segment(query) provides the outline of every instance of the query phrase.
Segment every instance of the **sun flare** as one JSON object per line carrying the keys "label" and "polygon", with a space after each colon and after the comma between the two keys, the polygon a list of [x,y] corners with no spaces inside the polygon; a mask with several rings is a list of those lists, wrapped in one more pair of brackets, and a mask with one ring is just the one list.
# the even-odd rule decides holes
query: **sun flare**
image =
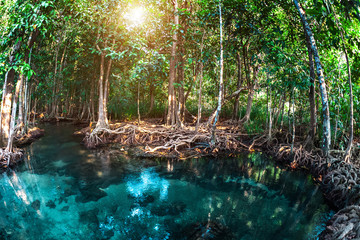
{"label": "sun flare", "polygon": [[139,25],[143,23],[144,19],[144,14],[145,12],[143,7],[135,7],[129,11],[127,15],[127,19],[128,19],[135,25]]}

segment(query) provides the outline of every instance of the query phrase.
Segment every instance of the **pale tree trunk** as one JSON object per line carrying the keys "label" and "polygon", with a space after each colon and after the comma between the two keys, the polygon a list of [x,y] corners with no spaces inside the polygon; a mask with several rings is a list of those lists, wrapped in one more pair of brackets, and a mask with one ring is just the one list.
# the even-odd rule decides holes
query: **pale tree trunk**
{"label": "pale tree trunk", "polygon": [[205,34],[205,30],[204,30],[200,47],[200,57],[199,76],[199,80],[198,99],[198,110],[196,128],[196,132],[198,131],[200,124],[201,120],[202,106],[202,89],[203,71],[203,51]]}
{"label": "pale tree trunk", "polygon": [[174,23],[176,27],[173,36],[173,40],[171,52],[170,67],[169,77],[168,96],[168,111],[166,120],[166,124],[169,125],[175,125],[176,121],[176,99],[174,86],[176,75],[176,53],[177,41],[178,41],[177,37],[177,33],[179,22],[178,8],[178,4],[177,0],[174,0]]}
{"label": "pale tree trunk", "polygon": [[148,111],[146,115],[150,115],[153,109],[155,100],[154,96],[155,92],[155,90],[152,82],[150,82],[149,92],[151,93],[149,93],[150,97],[150,106]]}
{"label": "pale tree trunk", "polygon": [[185,118],[185,104],[184,85],[184,66],[185,68],[184,61],[184,57],[180,55],[179,60],[180,63],[178,71],[178,92],[179,110],[179,118],[181,122],[184,122]]}
{"label": "pale tree trunk", "polygon": [[[23,83],[20,91],[19,102],[19,110],[18,125],[21,131],[21,133],[22,135],[26,133],[27,131],[27,109],[28,95],[27,90],[28,92],[28,84],[29,80],[28,75],[25,80],[25,84]],[[26,62],[28,57],[29,58],[28,63],[31,66],[32,46],[31,46],[29,54],[29,57],[26,56],[25,60]]]}
{"label": "pale tree trunk", "polygon": [[314,61],[316,66],[319,82],[319,86],[321,95],[322,103],[323,125],[323,142],[322,147],[324,155],[327,156],[329,155],[331,140],[331,133],[330,120],[329,107],[327,91],[323,71],[321,64],[320,59],[317,48],[315,39],[312,32],[310,27],[306,19],[305,11],[304,10],[297,0],[293,0],[295,5],[298,10],[302,23],[305,29],[305,34],[309,37],[311,46],[312,52],[314,56]]}
{"label": "pale tree trunk", "polygon": [[54,71],[53,86],[52,98],[53,98],[51,109],[51,113],[48,115],[51,117],[56,117],[56,113],[57,99],[56,93],[57,79],[57,70],[58,64],[57,66],[58,58],[58,54],[60,46],[60,42],[59,40],[59,44],[56,48],[55,53]]}
{"label": "pale tree trunk", "polygon": [[96,68],[97,63],[96,58],[96,56],[94,56],[94,71],[93,76],[95,76],[91,79],[91,83],[90,100],[90,104],[91,114],[90,118],[92,122],[95,122],[95,101],[94,97],[96,89],[96,83],[95,85],[97,73]]}
{"label": "pale tree trunk", "polygon": [[137,109],[138,121],[139,126],[141,122],[140,113],[140,80],[138,80],[138,84],[137,91],[138,92],[137,97]]}
{"label": "pale tree trunk", "polygon": [[[17,82],[15,92],[15,94],[13,98],[11,119],[10,126],[8,142],[7,144],[6,151],[11,152],[12,152],[13,148],[14,131],[16,118],[17,103],[18,101],[20,90],[23,86],[24,75],[22,74],[21,74],[18,81]],[[7,164],[8,166],[9,164],[9,160]]]}
{"label": "pale tree trunk", "polygon": [[272,87],[268,86],[268,91],[269,101],[268,105],[269,121],[269,126],[268,139],[271,139],[272,138],[271,133],[272,135],[272,103],[271,92],[271,88]]}
{"label": "pale tree trunk", "polygon": [[223,33],[222,18],[221,1],[219,1],[219,8],[220,28],[220,71],[219,88],[218,105],[215,116],[214,121],[212,128],[212,132],[211,143],[214,144],[215,142],[215,136],[216,124],[218,120],[221,109],[222,104],[223,92],[223,67],[224,69],[223,62]]}
{"label": "pale tree trunk", "polygon": [[[107,106],[109,95],[109,88],[110,84],[109,80],[111,71],[112,63],[112,59],[110,58],[108,62],[108,64],[105,78],[104,89],[104,110],[106,121],[108,121],[107,118],[108,115]],[[112,51],[113,51],[114,46],[115,42],[115,37],[112,42],[111,52]],[[107,46],[106,41],[105,43],[105,49]]]}
{"label": "pale tree trunk", "polygon": [[291,153],[293,153],[294,144],[295,140],[295,101],[294,103],[295,95],[294,97],[295,93],[293,88],[292,93],[292,138],[291,149]]}
{"label": "pale tree trunk", "polygon": [[313,144],[314,138],[316,134],[316,114],[315,93],[315,74],[313,58],[312,50],[309,36],[305,33],[308,52],[309,65],[310,73],[310,85],[309,94],[310,114],[310,129],[309,133],[310,137],[310,142],[312,146]]}
{"label": "pale tree trunk", "polygon": [[[340,111],[340,107],[338,102],[335,107],[336,110],[337,108],[337,113],[335,119],[335,124],[333,140],[333,147],[335,147],[337,135],[338,127],[339,117]],[[340,60],[339,58],[339,63],[338,68],[339,80],[341,77],[341,71]],[[340,87],[338,85],[338,96],[342,97],[342,95],[340,91]]]}
{"label": "pale tree trunk", "polygon": [[98,121],[96,125],[97,128],[107,128],[108,126],[108,121],[107,117],[105,113],[105,109],[104,102],[105,104],[104,87],[104,71],[105,53],[101,51],[98,45],[96,45],[97,49],[101,52],[100,69],[99,84],[99,100],[98,117]]}
{"label": "pale tree trunk", "polygon": [[[240,89],[241,86],[243,81],[242,78],[242,71],[241,67],[242,67],[240,54],[237,52],[238,70],[238,74],[237,89]],[[240,92],[235,98],[233,113],[233,120],[238,120],[239,116],[239,104]]]}
{"label": "pale tree trunk", "polygon": [[[15,77],[15,71],[16,70],[12,69],[6,73],[5,77],[3,94],[2,98],[3,98],[1,106],[1,132],[3,145],[5,145],[9,137],[10,124],[11,116],[11,108],[12,104],[13,92]],[[10,65],[13,65],[15,61],[15,54],[17,53],[21,46],[21,41],[20,41],[15,45],[14,46],[10,55]]]}
{"label": "pale tree trunk", "polygon": [[244,116],[241,120],[242,123],[246,123],[250,120],[250,116],[252,107],[255,90],[255,89],[257,82],[258,74],[260,66],[259,65],[253,68],[253,82],[250,87],[248,96],[246,112]]}
{"label": "pale tree trunk", "polygon": [[274,121],[273,123],[273,127],[274,129],[277,125],[279,118],[280,115],[284,108],[284,104],[286,100],[286,93],[284,90],[284,94],[281,96],[279,104],[279,107],[275,115]]}

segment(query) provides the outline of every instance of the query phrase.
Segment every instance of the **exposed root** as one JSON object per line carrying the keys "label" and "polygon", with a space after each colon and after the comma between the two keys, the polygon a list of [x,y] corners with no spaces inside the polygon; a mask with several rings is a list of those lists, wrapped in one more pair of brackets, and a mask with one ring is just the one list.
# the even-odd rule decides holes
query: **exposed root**
{"label": "exposed root", "polygon": [[27,133],[23,135],[20,134],[20,133],[16,136],[14,141],[17,146],[24,146],[29,144],[33,142],[44,135],[44,130],[36,127],[32,127],[34,128],[29,129]]}
{"label": "exposed root", "polygon": [[360,206],[351,205],[337,212],[330,220],[326,229],[320,236],[320,239],[329,240],[340,239],[338,240],[359,239],[360,237]]}
{"label": "exposed root", "polygon": [[330,171],[326,174],[323,180],[323,184],[324,192],[326,198],[333,202],[336,207],[341,208],[350,205],[360,204],[360,169],[350,164],[345,163],[341,161],[334,161],[331,165]]}
{"label": "exposed root", "polygon": [[197,153],[201,154],[208,153],[214,153],[222,151],[235,151],[246,150],[250,147],[240,141],[240,135],[242,135],[238,129],[223,127],[219,127],[216,131],[216,139],[215,143],[211,144],[211,132],[205,128],[201,128],[197,133],[193,129],[183,128],[170,128],[165,126],[145,125],[140,126],[128,123],[130,124],[115,124],[110,126],[110,129],[106,128],[96,128],[91,131],[90,127],[77,133],[82,133],[86,132],[84,140],[86,147],[91,148],[95,148],[104,144],[112,142],[120,143],[126,145],[146,145],[146,153],[161,153],[174,154],[180,157],[184,157],[184,152],[188,151],[192,154]]}
{"label": "exposed root", "polygon": [[4,148],[1,148],[0,151],[0,167],[1,169],[5,169],[9,167],[17,164],[22,158],[24,153],[22,149],[15,148],[14,147],[13,152],[8,151]]}

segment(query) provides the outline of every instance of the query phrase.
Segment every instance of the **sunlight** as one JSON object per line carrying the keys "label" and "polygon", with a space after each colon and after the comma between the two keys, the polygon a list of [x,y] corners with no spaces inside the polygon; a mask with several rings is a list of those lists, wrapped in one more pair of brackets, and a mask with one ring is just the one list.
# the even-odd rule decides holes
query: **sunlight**
{"label": "sunlight", "polygon": [[126,18],[131,21],[133,25],[139,25],[143,23],[144,21],[144,15],[145,11],[143,7],[136,7],[134,8],[133,8],[126,14]]}

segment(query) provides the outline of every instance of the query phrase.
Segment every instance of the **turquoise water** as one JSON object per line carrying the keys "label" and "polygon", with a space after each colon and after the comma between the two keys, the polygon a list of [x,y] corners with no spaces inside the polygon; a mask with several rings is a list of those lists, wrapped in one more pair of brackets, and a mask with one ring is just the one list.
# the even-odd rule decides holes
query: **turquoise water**
{"label": "turquoise water", "polygon": [[208,239],[314,239],[332,213],[325,204],[320,191],[313,183],[310,177],[300,172],[289,172],[273,164],[261,154],[246,154],[224,159],[193,159],[188,161],[132,159],[126,155],[120,155],[111,151],[90,151],[81,146],[78,138],[71,136],[75,129],[70,125],[45,125],[46,135],[26,149],[27,155],[25,162],[12,171],[3,174],[0,178],[0,239],[150,239],[199,239],[202,235]]}

